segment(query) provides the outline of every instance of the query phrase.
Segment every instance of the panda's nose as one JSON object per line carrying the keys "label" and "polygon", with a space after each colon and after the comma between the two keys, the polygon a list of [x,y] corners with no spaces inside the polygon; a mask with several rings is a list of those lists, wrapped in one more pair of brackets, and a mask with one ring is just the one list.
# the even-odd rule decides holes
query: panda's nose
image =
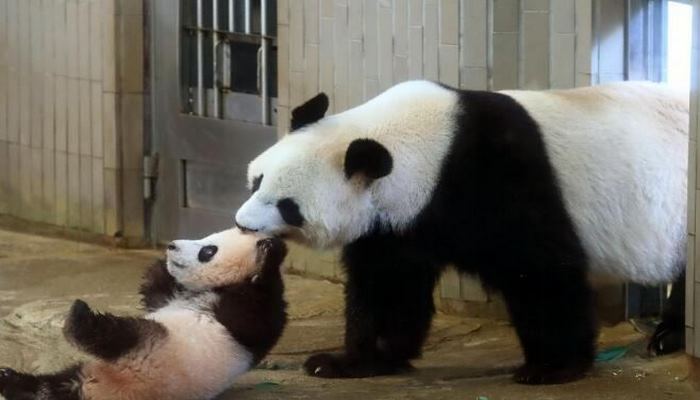
{"label": "panda's nose", "polygon": [[169,242],[167,246],[167,250],[172,251],[177,251],[178,249],[178,248],[175,242]]}
{"label": "panda's nose", "polygon": [[218,251],[218,247],[213,245],[208,245],[210,246],[205,246],[201,248],[198,254],[198,260],[203,263],[209,262],[214,256],[217,252]]}

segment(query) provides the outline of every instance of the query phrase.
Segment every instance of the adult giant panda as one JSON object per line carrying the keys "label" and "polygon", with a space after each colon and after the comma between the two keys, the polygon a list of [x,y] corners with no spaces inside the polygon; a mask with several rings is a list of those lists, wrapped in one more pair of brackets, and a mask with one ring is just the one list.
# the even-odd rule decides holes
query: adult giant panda
{"label": "adult giant panda", "polygon": [[[683,272],[685,256],[688,105],[686,97],[652,83],[620,83],[568,90],[483,92],[457,90],[424,80],[401,83],[356,108],[324,118],[329,99],[322,93],[293,111],[292,132],[249,163],[248,177],[252,195],[236,213],[236,223],[244,229],[285,236],[319,247],[343,246],[342,260],[347,270],[345,353],[313,355],[304,365],[308,373],[321,377],[358,377],[395,373],[410,367],[409,360],[419,355],[434,312],[432,290],[444,266],[451,263],[463,272],[477,274],[486,286],[503,294],[525,355],[525,364],[514,373],[517,382],[536,384],[565,382],[581,377],[592,365],[597,334],[589,277],[595,273],[647,284],[671,281]],[[682,300],[676,309],[669,311],[651,346],[668,351],[682,343]]]}
{"label": "adult giant panda", "polygon": [[177,240],[168,245],[168,262],[158,262],[148,270],[141,290],[143,303],[149,313],[141,319],[94,313],[83,301],[76,301],[70,311],[64,329],[66,337],[81,349],[96,359],[50,375],[34,375],[22,373],[6,368],[0,369],[0,394],[8,400],[194,400],[211,399],[231,385],[234,378],[250,369],[264,357],[281,335],[286,319],[280,266],[286,254],[286,245],[279,239],[242,234],[235,228],[198,240]]}

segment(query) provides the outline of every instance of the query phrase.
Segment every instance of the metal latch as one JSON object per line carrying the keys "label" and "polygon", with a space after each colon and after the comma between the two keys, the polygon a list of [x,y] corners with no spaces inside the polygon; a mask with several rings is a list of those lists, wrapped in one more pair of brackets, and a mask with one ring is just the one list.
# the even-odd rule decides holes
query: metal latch
{"label": "metal latch", "polygon": [[157,179],[158,175],[158,154],[156,153],[152,155],[145,155],[143,161],[143,182],[144,200],[152,200],[155,196],[155,183]]}

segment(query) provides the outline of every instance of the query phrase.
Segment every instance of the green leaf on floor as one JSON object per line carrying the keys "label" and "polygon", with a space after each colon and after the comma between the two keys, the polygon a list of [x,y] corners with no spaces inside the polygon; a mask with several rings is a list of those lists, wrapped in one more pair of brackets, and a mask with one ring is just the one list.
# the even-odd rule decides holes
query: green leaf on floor
{"label": "green leaf on floor", "polygon": [[608,362],[616,360],[622,358],[626,354],[629,349],[623,346],[612,347],[601,351],[597,354],[595,361],[598,362]]}
{"label": "green leaf on floor", "polygon": [[490,399],[486,396],[478,396],[476,400],[488,400]]}
{"label": "green leaf on floor", "polygon": [[257,390],[275,390],[278,386],[279,388],[280,384],[275,382],[267,381],[265,381],[255,385],[254,388]]}

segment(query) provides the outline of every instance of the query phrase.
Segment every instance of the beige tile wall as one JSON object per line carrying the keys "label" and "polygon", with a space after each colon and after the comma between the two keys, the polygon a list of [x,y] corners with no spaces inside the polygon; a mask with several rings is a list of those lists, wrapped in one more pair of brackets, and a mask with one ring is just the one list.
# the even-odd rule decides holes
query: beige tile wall
{"label": "beige tile wall", "polygon": [[293,0],[279,0],[278,4],[279,48],[279,95],[280,133],[286,132],[289,110],[320,91],[326,92],[331,97],[331,110],[337,112],[367,100],[395,83],[414,78],[426,78],[465,88],[479,89],[542,88],[562,88],[591,84],[591,61],[593,0]]}
{"label": "beige tile wall", "polygon": [[700,261],[697,257],[700,253],[696,249],[700,248],[700,236],[696,235],[700,221],[700,215],[697,211],[700,207],[700,182],[697,178],[699,169],[697,158],[699,150],[697,137],[700,126],[700,26],[696,21],[700,21],[700,0],[693,0],[694,10],[694,36],[692,52],[693,61],[690,107],[690,125],[689,160],[688,171],[688,238],[686,280],[686,350],[690,354],[700,358]]}
{"label": "beige tile wall", "polygon": [[[409,79],[425,78],[464,88],[493,90],[517,88],[540,89],[589,85],[594,82],[592,63],[594,5],[592,0],[278,0],[279,58],[279,133],[287,132],[290,110],[320,91],[327,92],[331,101],[331,112],[339,112],[365,101],[395,83]],[[474,281],[448,269],[441,282],[440,295],[445,298],[485,302],[488,297]],[[325,254],[322,261],[307,255],[295,258],[295,268],[326,276],[338,277],[339,270]]]}
{"label": "beige tile wall", "polygon": [[[119,235],[136,238],[143,237],[143,209],[138,178],[141,174],[143,125],[143,9],[141,1],[125,0],[0,0],[0,212],[31,220],[112,236]],[[122,190],[127,184],[136,190]]]}

